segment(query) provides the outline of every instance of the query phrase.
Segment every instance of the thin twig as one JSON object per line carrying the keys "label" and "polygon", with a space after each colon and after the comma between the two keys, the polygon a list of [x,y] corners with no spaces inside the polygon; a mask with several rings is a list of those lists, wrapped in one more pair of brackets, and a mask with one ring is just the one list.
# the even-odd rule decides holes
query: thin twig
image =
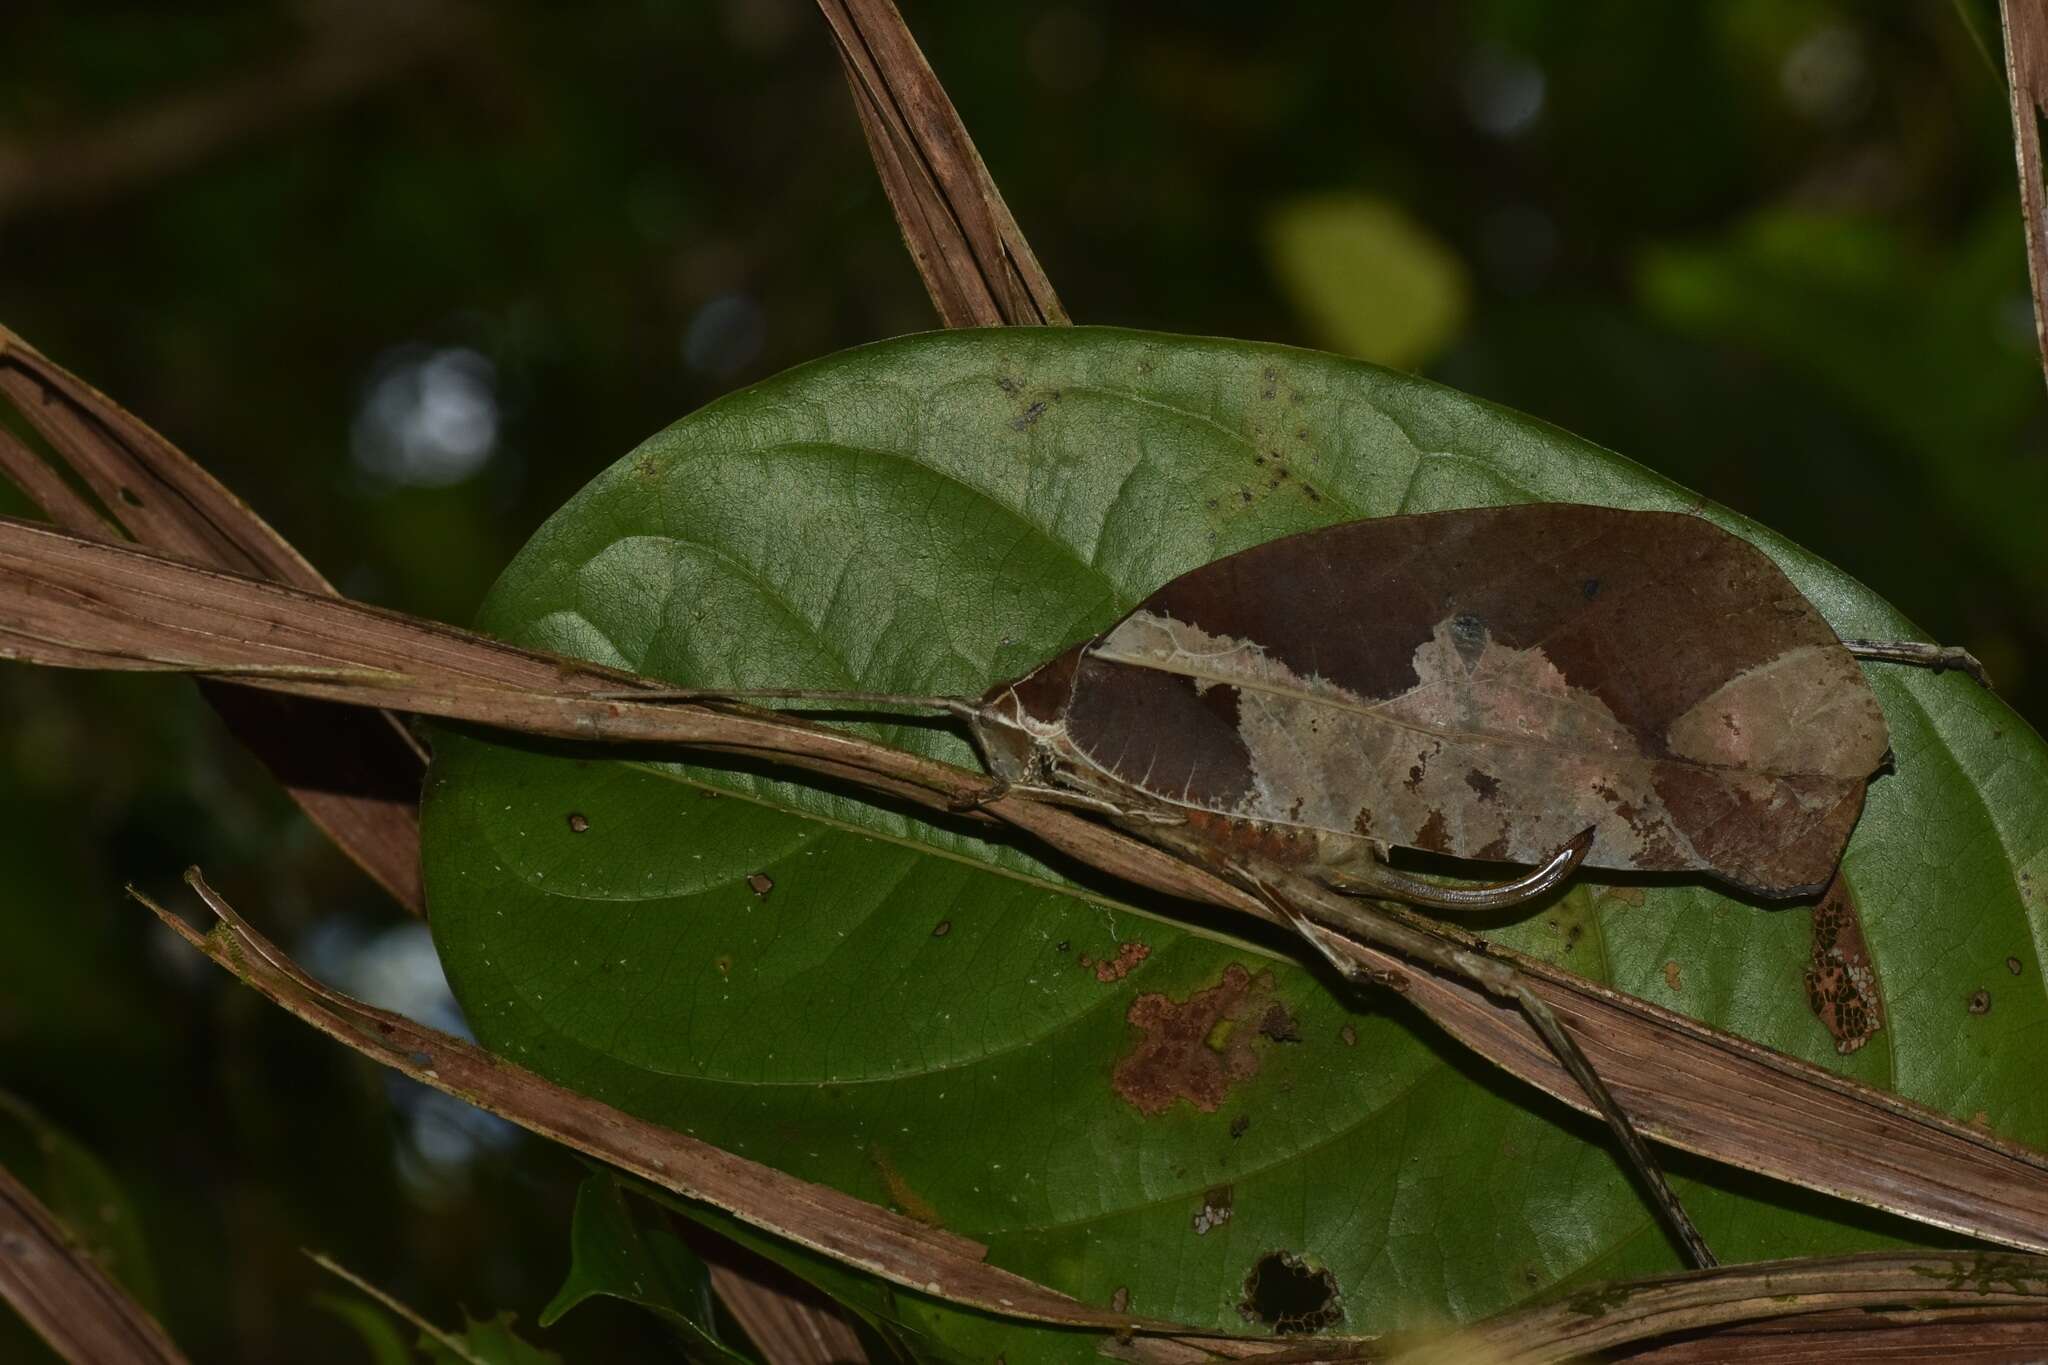
{"label": "thin twig", "polygon": [[307,1248],[301,1251],[316,1265],[345,1282],[441,1345],[445,1349],[469,1365],[493,1365],[473,1351],[463,1339],[439,1327],[399,1300],[324,1254]]}
{"label": "thin twig", "polygon": [[356,0],[330,9],[336,17],[293,54],[278,54],[245,72],[208,81],[95,127],[0,140],[0,219],[36,211],[85,209],[163,182],[243,142],[271,135],[295,119],[360,98],[412,74],[429,60],[463,52],[478,41],[478,15],[451,0],[415,0],[377,4]]}

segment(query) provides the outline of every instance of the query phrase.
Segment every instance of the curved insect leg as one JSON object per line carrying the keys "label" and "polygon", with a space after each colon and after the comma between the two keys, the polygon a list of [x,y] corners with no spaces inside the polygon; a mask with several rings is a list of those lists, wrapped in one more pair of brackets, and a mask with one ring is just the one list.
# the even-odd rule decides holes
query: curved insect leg
{"label": "curved insect leg", "polygon": [[[1605,1120],[1663,1222],[1691,1264],[1700,1270],[1719,1264],[1633,1124],[1549,1004],[1536,994],[1521,973],[1505,963],[1433,938],[1419,930],[1366,914],[1346,921],[1357,937],[1470,981],[1498,997],[1514,1001]],[[1337,946],[1343,937],[1315,921],[1259,876],[1238,868],[1243,883],[1299,933],[1347,980],[1373,982],[1377,976]]]}
{"label": "curved insect leg", "polygon": [[1184,818],[1174,814],[1122,807],[1105,798],[1064,788],[1031,783],[1013,782],[997,776],[983,786],[954,798],[948,802],[948,809],[956,813],[977,811],[997,800],[1013,795],[1044,803],[1077,809],[1132,823],[1184,824]]}
{"label": "curved insect leg", "polygon": [[1983,664],[1967,648],[1912,641],[1879,641],[1858,639],[1841,642],[1855,658],[1896,663],[1927,668],[1938,672],[1952,669],[1964,672],[1985,689],[1994,690]]}
{"label": "curved insect leg", "polygon": [[1320,870],[1315,876],[1336,891],[1397,900],[1430,909],[1457,911],[1491,911],[1516,905],[1544,894],[1571,876],[1583,861],[1591,845],[1594,831],[1589,828],[1562,846],[1540,866],[1521,877],[1506,882],[1474,886],[1462,886],[1434,883],[1394,868],[1373,852],[1355,865]]}

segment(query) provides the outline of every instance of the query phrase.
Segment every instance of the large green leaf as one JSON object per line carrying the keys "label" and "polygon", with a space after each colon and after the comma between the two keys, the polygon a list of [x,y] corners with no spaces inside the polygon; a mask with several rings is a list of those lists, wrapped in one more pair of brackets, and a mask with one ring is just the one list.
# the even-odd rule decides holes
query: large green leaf
{"label": "large green leaf", "polygon": [[758,1365],[753,1356],[723,1341],[717,1326],[710,1269],[668,1226],[629,1203],[626,1183],[606,1169],[588,1175],[579,1189],[571,1229],[571,1263],[565,1282],[538,1319],[542,1328],[550,1327],[569,1311],[592,1297],[609,1296],[635,1303],[667,1321],[691,1351],[691,1358],[721,1365]]}
{"label": "large green leaf", "polygon": [[[428,788],[427,875],[436,938],[475,1030],[494,1049],[629,1110],[989,1242],[993,1260],[1099,1304],[1125,1289],[1134,1312],[1238,1331],[1244,1279],[1264,1254],[1294,1252],[1336,1277],[1349,1332],[1478,1315],[1568,1278],[1656,1272],[1676,1259],[1594,1128],[1478,1065],[1385,1001],[1341,999],[1280,940],[1163,920],[1094,879],[1085,892],[1031,854],[832,792],[740,771],[444,735]],[[832,357],[742,391],[674,425],[598,478],[548,523],[502,577],[482,617],[492,633],[683,682],[976,692],[1096,630],[1177,572],[1281,534],[1369,515],[1538,499],[1684,509],[1696,499],[1637,466],[1517,414],[1360,363],[1277,347],[1096,329],[1020,330],[911,337]],[[2027,879],[2048,874],[2048,750],[2009,710],[1959,676],[1876,668],[1899,770],[1877,782],[1846,862],[1885,999],[1886,1029],[1847,1059],[1806,1006],[1809,912],[1756,907],[1691,884],[1586,884],[1497,936],[1630,991],[2032,1142],[2048,1142],[2048,1106],[2026,1040],[2048,1020],[2040,978],[2043,920]],[[1184,1100],[1148,1115],[1117,1093],[1116,1065],[1141,1036],[1126,1014],[1145,993],[1182,1002],[1236,966],[1294,1018],[1295,1042],[1221,1022],[1207,1043],[1255,1065],[1209,1113]],[[1873,1245],[1906,1227],[1695,1167],[1680,1186],[1710,1241],[1729,1260]],[[1772,553],[1845,636],[1910,636],[1912,626],[1840,572],[1724,512],[1703,510]],[[966,764],[971,750],[945,725],[878,720],[872,735]],[[1134,942],[1149,950],[1124,977],[1101,965]]]}

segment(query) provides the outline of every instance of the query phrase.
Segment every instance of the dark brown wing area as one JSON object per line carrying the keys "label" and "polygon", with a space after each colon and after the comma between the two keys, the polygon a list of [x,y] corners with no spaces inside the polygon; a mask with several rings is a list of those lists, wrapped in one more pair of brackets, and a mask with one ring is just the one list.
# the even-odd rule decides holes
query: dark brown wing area
{"label": "dark brown wing area", "polygon": [[1588,825],[1597,831],[1590,862],[1603,867],[1707,872],[1767,896],[1811,893],[1830,877],[1889,743],[1882,714],[1860,671],[1815,609],[1759,550],[1692,516],[1549,504],[1376,519],[1298,535],[1235,555],[1176,578],[1081,653],[1067,717],[1069,739],[1096,763],[1165,799],[1250,818],[1298,822],[1462,857],[1535,863]]}

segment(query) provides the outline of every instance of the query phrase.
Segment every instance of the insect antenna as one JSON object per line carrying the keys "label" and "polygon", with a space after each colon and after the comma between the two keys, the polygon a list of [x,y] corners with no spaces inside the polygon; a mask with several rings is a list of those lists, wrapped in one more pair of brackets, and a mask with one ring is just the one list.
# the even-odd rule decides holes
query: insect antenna
{"label": "insect antenna", "polygon": [[964,718],[980,715],[980,707],[972,699],[947,696],[839,689],[780,688],[678,688],[672,689],[611,691],[593,694],[599,699],[646,702],[765,701],[775,700],[897,706],[940,711]]}

